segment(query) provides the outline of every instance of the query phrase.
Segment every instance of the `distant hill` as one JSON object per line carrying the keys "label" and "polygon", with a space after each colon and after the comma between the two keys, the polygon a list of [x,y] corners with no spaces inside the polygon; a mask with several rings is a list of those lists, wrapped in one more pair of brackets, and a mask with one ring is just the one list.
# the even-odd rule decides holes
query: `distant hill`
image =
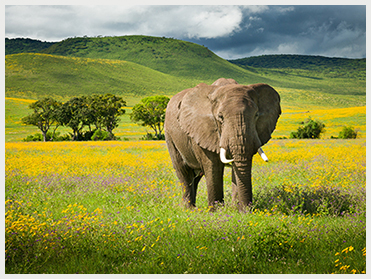
{"label": "distant hill", "polygon": [[228,61],[243,68],[249,69],[252,67],[256,68],[277,69],[295,69],[316,71],[329,76],[349,76],[356,77],[360,79],[365,79],[366,65],[366,59],[356,59],[336,58],[332,58],[320,56],[296,55],[261,55],[263,56],[258,56],[232,60]]}
{"label": "distant hill", "polygon": [[44,42],[27,38],[22,38],[10,39],[6,38],[5,41],[5,53],[6,55],[10,54],[25,53],[38,53],[49,47],[55,43],[48,42]]}

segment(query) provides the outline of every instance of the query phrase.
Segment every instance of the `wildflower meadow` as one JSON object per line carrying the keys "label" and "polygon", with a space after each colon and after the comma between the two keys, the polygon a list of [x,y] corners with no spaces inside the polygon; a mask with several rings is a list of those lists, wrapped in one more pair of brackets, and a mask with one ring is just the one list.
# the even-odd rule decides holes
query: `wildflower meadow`
{"label": "wildflower meadow", "polygon": [[272,140],[263,148],[270,160],[268,164],[255,155],[253,167],[253,205],[249,213],[240,213],[231,204],[230,168],[225,169],[224,182],[225,204],[214,211],[208,209],[205,180],[201,180],[195,209],[186,209],[182,203],[182,190],[174,171],[164,141],[152,142],[145,141],[115,142],[29,142],[5,143],[5,273],[174,273],[178,274],[195,273],[366,273],[366,139],[351,140]]}

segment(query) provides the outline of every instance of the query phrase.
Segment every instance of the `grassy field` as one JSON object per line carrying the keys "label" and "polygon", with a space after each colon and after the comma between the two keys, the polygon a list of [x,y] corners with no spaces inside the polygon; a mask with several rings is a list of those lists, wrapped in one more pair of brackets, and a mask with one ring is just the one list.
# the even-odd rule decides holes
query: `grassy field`
{"label": "grassy field", "polygon": [[188,210],[182,207],[180,186],[174,173],[164,142],[144,142],[16,143],[6,143],[5,214],[6,273],[364,273],[366,268],[365,165],[365,139],[352,140],[273,140],[266,145],[265,150],[271,161],[265,164],[259,157],[254,158],[253,179],[254,206],[251,213],[242,214],[231,206],[230,168],[225,171],[225,206],[211,213],[207,207],[206,186],[202,179],[196,210]]}
{"label": "grassy field", "polygon": [[[297,91],[299,97],[303,102],[312,103],[311,107],[308,111],[308,106],[300,105],[298,100],[298,106],[284,105],[288,103],[283,100],[283,112],[280,118],[275,131],[273,134],[273,138],[289,137],[291,132],[296,131],[303,121],[310,118],[322,121],[326,126],[322,138],[326,138],[337,137],[344,126],[350,125],[358,131],[358,136],[362,138],[366,138],[366,106],[360,106],[341,108],[337,108],[338,102],[332,99],[333,104],[331,106],[331,101],[327,102],[327,107],[321,105],[317,102],[310,100],[310,96],[307,96],[305,91]],[[6,117],[5,128],[5,142],[22,141],[26,136],[41,132],[34,126],[28,126],[22,125],[20,119],[32,112],[28,107],[33,100],[16,98],[5,98]],[[114,130],[115,135],[119,137],[123,140],[127,139],[132,140],[137,140],[142,138],[148,132],[152,131],[148,128],[143,127],[133,123],[130,119],[131,107],[126,107],[126,112],[121,118],[119,127]],[[277,89],[281,93],[281,98],[285,98],[293,91],[282,89]],[[60,127],[57,131],[63,135],[71,132],[70,128]]]}

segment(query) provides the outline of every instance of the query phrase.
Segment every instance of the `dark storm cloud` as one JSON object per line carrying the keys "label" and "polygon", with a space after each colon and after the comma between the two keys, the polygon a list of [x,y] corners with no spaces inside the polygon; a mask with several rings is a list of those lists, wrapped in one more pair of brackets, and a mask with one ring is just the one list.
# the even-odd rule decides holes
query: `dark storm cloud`
{"label": "dark storm cloud", "polygon": [[220,56],[224,58],[231,59],[264,54],[301,54],[330,56],[354,58],[365,57],[366,53],[366,6],[219,6],[177,6],[170,6],[6,6],[5,13],[5,34],[7,38],[26,37],[48,41],[57,41],[76,36],[98,36],[147,35],[172,37],[194,42],[206,46]]}
{"label": "dark storm cloud", "polygon": [[228,37],[219,39],[208,39],[192,40],[195,42],[207,46],[224,58],[233,58],[267,54],[302,54],[357,58],[366,57],[366,11],[365,6],[270,6],[269,9],[256,13],[252,16],[248,15],[244,17],[241,26],[244,26],[240,32],[235,33]]}

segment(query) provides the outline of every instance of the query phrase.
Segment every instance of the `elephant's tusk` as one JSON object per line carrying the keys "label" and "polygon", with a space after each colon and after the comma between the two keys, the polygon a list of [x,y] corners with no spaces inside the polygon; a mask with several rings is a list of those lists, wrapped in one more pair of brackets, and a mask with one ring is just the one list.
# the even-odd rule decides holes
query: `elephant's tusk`
{"label": "elephant's tusk", "polygon": [[268,158],[264,152],[263,151],[261,147],[258,149],[259,156],[260,155],[265,162],[268,162]]}
{"label": "elephant's tusk", "polygon": [[224,148],[220,148],[220,159],[222,163],[227,164],[228,164],[234,161],[235,160],[231,159],[230,160],[226,158],[226,150]]}

